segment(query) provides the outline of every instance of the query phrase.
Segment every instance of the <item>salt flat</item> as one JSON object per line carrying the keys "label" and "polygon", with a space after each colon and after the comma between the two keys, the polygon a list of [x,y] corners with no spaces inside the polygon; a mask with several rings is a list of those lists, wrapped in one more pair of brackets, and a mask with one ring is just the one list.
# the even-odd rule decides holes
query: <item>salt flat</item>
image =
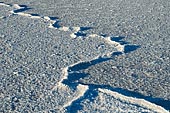
{"label": "salt flat", "polygon": [[0,111],[5,113],[8,112],[58,112],[108,112],[159,112],[161,113],[170,111],[170,83],[169,52],[170,48],[169,32],[170,25],[169,20],[169,2],[165,1],[120,1],[116,0],[96,1],[98,0],[90,1],[69,1],[65,0],[61,1],[52,1],[48,2],[44,0],[38,1],[30,1],[6,0],[0,3],[0,41],[1,45],[0,54],[1,94]]}

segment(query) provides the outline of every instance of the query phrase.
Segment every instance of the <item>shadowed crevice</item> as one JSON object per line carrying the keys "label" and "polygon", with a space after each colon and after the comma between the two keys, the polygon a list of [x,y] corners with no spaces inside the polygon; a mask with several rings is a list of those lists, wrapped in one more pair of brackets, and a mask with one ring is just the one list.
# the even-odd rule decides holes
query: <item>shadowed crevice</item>
{"label": "shadowed crevice", "polygon": [[80,63],[71,67],[69,67],[68,72],[75,71],[79,71],[85,69],[86,69],[91,66],[93,65],[97,65],[96,64],[110,60],[112,58],[105,58],[99,57],[99,58],[91,61],[85,62]]}
{"label": "shadowed crevice", "polygon": [[23,5],[18,5],[22,8],[14,10],[14,14],[15,13],[23,12],[27,10],[32,9],[32,8],[27,7],[29,6]]}
{"label": "shadowed crevice", "polygon": [[[74,71],[78,71],[86,69],[91,66],[94,65],[98,64],[99,63],[100,63],[113,59],[114,56],[122,55],[124,53],[120,52],[113,52],[111,55],[111,57],[105,57],[107,58],[100,57],[96,59],[86,62],[82,62],[71,67],[69,67],[68,72]],[[125,45],[125,47],[124,52],[127,53],[131,52],[139,48],[140,48],[140,46],[134,45]]]}
{"label": "shadowed crevice", "polygon": [[56,17],[50,17],[49,16],[50,20],[56,20],[60,18]]}
{"label": "shadowed crevice", "polygon": [[53,27],[57,28],[57,29],[63,26],[60,25],[60,22],[62,21],[57,20],[53,25]]}
{"label": "shadowed crevice", "polygon": [[124,49],[124,53],[129,53],[129,52],[137,50],[137,49],[141,47],[137,45],[125,45]]}
{"label": "shadowed crevice", "polygon": [[79,31],[79,32],[74,33],[75,36],[76,34],[76,37],[86,37],[87,35],[87,34]]}
{"label": "shadowed crevice", "polygon": [[86,30],[87,31],[91,29],[93,29],[93,27],[81,27],[79,28],[81,29],[73,34],[77,36],[75,37],[79,37],[84,38],[87,36]]}
{"label": "shadowed crevice", "polygon": [[89,30],[94,28],[92,27],[80,27],[80,31],[86,31]]}
{"label": "shadowed crevice", "polygon": [[128,44],[130,44],[128,42],[121,40],[125,38],[126,37],[120,36],[116,37],[111,37],[111,41],[114,41],[120,43],[121,45]]}
{"label": "shadowed crevice", "polygon": [[29,14],[32,16],[41,16],[38,14]]}

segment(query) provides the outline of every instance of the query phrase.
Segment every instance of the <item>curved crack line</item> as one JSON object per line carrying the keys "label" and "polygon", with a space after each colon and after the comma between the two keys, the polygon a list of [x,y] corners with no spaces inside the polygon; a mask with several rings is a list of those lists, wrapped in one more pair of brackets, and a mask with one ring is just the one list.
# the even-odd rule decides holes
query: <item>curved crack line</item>
{"label": "curved crack line", "polygon": [[[98,37],[104,39],[105,42],[111,45],[116,46],[117,46],[118,51],[123,51],[124,45],[121,45],[119,41],[120,39],[121,41],[122,37],[116,36],[112,37],[114,36],[101,35],[95,34],[91,34],[87,35],[87,34],[83,32],[91,29],[94,27],[71,27],[63,26],[59,23],[61,23],[61,19],[60,21],[59,18],[55,17],[42,16],[38,14],[23,13],[25,12],[23,11],[26,11],[30,9],[32,9],[25,5],[11,4],[6,4],[2,2],[0,2],[0,5],[10,7],[14,7],[14,10],[10,11],[11,15],[18,15],[31,18],[37,19],[41,19],[45,21],[49,21],[50,24],[48,26],[49,28],[54,29],[61,30],[59,31],[71,32],[70,35],[71,38],[94,38]],[[125,44],[122,40],[121,43],[124,43]]]}
{"label": "curved crack line", "polygon": [[[168,105],[170,105],[170,101],[166,100],[164,100],[161,98],[155,98],[144,96],[138,93],[134,92],[133,92],[119,88],[112,88],[111,86],[103,85],[86,84],[79,82],[79,80],[84,78],[89,75],[81,71],[84,70],[92,66],[112,59],[112,57],[130,52],[138,48],[140,46],[135,46],[135,49],[128,49],[131,47],[128,44],[127,49],[125,45],[125,48],[126,52],[113,52],[111,57],[102,57],[100,56],[91,60],[87,61],[81,62],[76,63],[65,68],[63,70],[65,74],[63,78],[59,83],[60,84],[64,84],[64,86],[68,86],[74,90],[79,89],[77,88],[79,85],[83,85],[88,86],[88,89],[83,90],[84,94],[82,97],[82,94],[78,96],[76,101],[75,98],[68,103],[65,104],[63,109],[67,109],[69,111],[74,111],[76,112],[81,109],[81,105],[79,104],[82,100],[91,98],[93,98],[89,96],[92,94],[93,96],[95,92],[100,89],[107,90],[110,92],[117,93],[123,96],[122,98],[126,98],[123,100],[125,100],[132,103],[135,102],[136,105],[142,106],[150,109],[156,112],[162,113],[163,112],[167,112],[169,111],[166,111],[170,109]],[[98,95],[96,94],[92,97],[94,98]],[[132,101],[131,101],[127,99],[132,99]],[[73,103],[70,105],[71,101]],[[55,87],[59,87],[61,86],[57,86]],[[132,47],[134,46],[132,45],[131,45]],[[54,87],[53,91],[55,89]],[[142,103],[139,102],[141,101]],[[80,107],[75,107],[78,106]],[[68,105],[70,106],[67,106]]]}
{"label": "curved crack line", "polygon": [[71,38],[75,38],[85,36],[87,35],[81,32],[88,30],[93,28],[91,27],[71,27],[63,26],[59,23],[61,23],[61,19],[60,21],[59,18],[55,17],[42,16],[38,14],[23,13],[25,12],[23,11],[26,11],[30,9],[32,9],[25,5],[11,4],[6,4],[2,2],[0,2],[0,5],[3,6],[10,7],[14,7],[14,10],[10,11],[9,12],[13,15],[18,15],[31,18],[37,19],[41,19],[47,21],[51,22],[50,23],[48,27],[53,29],[57,29],[61,31],[69,31],[71,32],[70,36]]}
{"label": "curved crack line", "polygon": [[[61,26],[60,23],[61,21],[57,18],[55,17],[41,16],[37,14],[22,13],[25,11],[31,9],[25,5],[20,5],[16,4],[10,5],[12,4],[6,4],[2,2],[0,2],[0,5],[9,7],[13,7],[16,9],[9,12],[13,15],[18,15],[33,18],[38,19],[42,19],[50,22],[49,28],[57,29],[63,31],[69,31],[73,32],[69,35],[73,38],[81,37],[79,38],[85,37],[89,37],[93,38],[98,37],[102,38],[109,44],[114,45],[118,52],[112,52],[88,61],[81,61],[77,63],[64,68],[63,71],[63,79],[55,86],[60,86],[62,87],[66,85],[75,84],[76,88],[76,89],[80,91],[80,93],[78,96],[68,103],[67,102],[64,106],[64,108],[68,108],[73,102],[79,99],[84,96],[84,94],[91,90],[88,88],[92,86],[90,84],[84,85],[80,83],[74,81],[71,83],[68,78],[70,73],[72,73],[76,72],[81,69],[86,69],[87,68],[92,65],[94,65],[101,62],[109,60],[115,55],[119,55],[122,54],[127,53],[134,50],[138,48],[140,46],[132,45],[125,45],[123,44],[128,44],[122,41],[121,43],[121,37],[112,37],[104,35],[102,35],[92,34],[88,35],[85,33],[82,32],[91,29],[93,28],[91,27],[71,27]],[[100,89],[104,86],[101,86],[97,88],[100,92],[101,91],[106,92],[111,92],[104,89]],[[57,87],[55,87],[51,90],[53,90]],[[92,89],[95,90],[96,88],[94,88]],[[111,93],[114,93],[112,90]],[[90,64],[88,63],[89,61],[90,63]],[[65,83],[65,84],[62,83],[66,82]],[[82,77],[78,78],[79,79]],[[82,65],[86,65],[84,66]],[[81,67],[83,66],[83,68]],[[105,57],[107,58],[104,58]],[[76,67],[77,66],[79,67]],[[77,69],[78,68],[80,69]]]}
{"label": "curved crack line", "polygon": [[[66,110],[73,112],[73,111],[76,113],[79,109],[80,111],[82,107],[79,103],[85,99],[90,99],[88,100],[93,101],[93,98],[97,97],[97,95],[98,95],[96,91],[101,91],[105,93],[110,92],[108,93],[115,97],[135,105],[142,107],[147,108],[156,112],[162,113],[163,112],[168,112],[169,108],[166,104],[170,104],[170,101],[167,101],[160,98],[155,98],[144,96],[135,92],[134,92],[119,88],[114,88],[108,85],[103,85],[85,84],[78,81],[83,78],[89,75],[82,72],[82,70],[84,70],[88,68],[93,65],[107,61],[111,59],[116,55],[121,55],[113,52],[112,55],[113,53],[112,57],[104,57],[106,58],[101,57],[97,57],[97,59],[95,59],[88,61],[80,62],[69,66],[63,69],[63,70],[65,74],[63,78],[56,87],[59,87],[68,86],[74,90],[80,90],[81,87],[81,94],[82,95],[77,95],[79,96],[75,97],[70,101],[64,105],[62,109],[68,109]],[[112,94],[118,94],[115,96]],[[82,88],[84,87],[89,87],[87,88]],[[83,92],[84,94],[83,96],[82,94]],[[62,85],[62,86],[59,85],[63,84]],[[53,90],[56,88],[52,89]]]}
{"label": "curved crack line", "polygon": [[[82,101],[86,99],[87,99],[91,102],[94,102],[95,98],[98,96],[99,92],[102,93],[109,95],[116,99],[125,103],[128,104],[130,103],[131,105],[139,107],[153,111],[157,113],[170,113],[167,110],[162,107],[151,102],[146,100],[147,99],[132,97],[134,96],[129,96],[125,95],[129,93],[131,94],[129,95],[134,95],[130,92],[119,88],[117,89],[118,88],[113,88],[109,86],[96,85],[90,84],[88,84],[78,83],[81,84],[83,88],[83,84],[84,85],[89,87],[89,89],[84,90],[84,95],[80,97],[76,100],[70,102],[69,101],[69,106],[65,106],[68,105],[68,104],[65,104],[65,105],[63,109],[65,109],[68,111],[66,112],[77,113],[78,110],[82,110],[83,106],[81,104]],[[70,104],[71,102],[73,103],[71,104]],[[124,94],[125,92],[126,94]]]}

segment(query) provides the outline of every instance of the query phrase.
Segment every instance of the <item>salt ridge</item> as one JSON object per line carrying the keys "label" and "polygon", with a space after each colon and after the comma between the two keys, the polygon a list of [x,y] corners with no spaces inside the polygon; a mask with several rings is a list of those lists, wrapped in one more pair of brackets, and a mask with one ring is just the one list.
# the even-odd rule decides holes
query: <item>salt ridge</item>
{"label": "salt ridge", "polygon": [[[59,30],[64,31],[71,31],[70,37],[72,38],[83,37],[75,35],[79,32],[81,32],[81,27],[73,27],[61,26],[58,21],[60,20],[56,19],[51,19],[50,17],[46,16],[40,16],[27,13],[23,13],[23,11],[27,10],[27,6],[22,6],[18,4],[6,4],[2,2],[0,2],[0,6],[13,7],[15,9],[9,12],[13,15],[18,15],[31,18],[38,19],[42,19],[46,21],[48,21],[51,23],[47,26],[50,28]],[[168,111],[161,107],[145,100],[143,99],[138,99],[130,97],[125,96],[116,92],[106,89],[98,88],[98,91],[111,95],[119,99],[127,101],[131,103],[135,103],[141,106],[144,106],[153,110],[157,112],[163,113],[168,113]],[[125,45],[123,45],[115,41],[111,40],[111,37],[106,37],[96,34],[91,34],[86,36],[86,37],[90,37],[92,38],[99,37],[104,39],[106,43],[107,43],[114,46],[117,50],[119,52],[124,53]],[[77,88],[76,88],[79,93],[77,97],[75,97],[64,105],[63,108],[63,109],[68,107],[69,106],[76,100],[82,97],[88,89],[89,87],[88,85],[78,84]],[[67,79],[69,74],[68,71],[69,67],[73,67],[73,66],[83,62],[88,62],[86,61],[81,61],[71,65],[64,68],[63,69],[63,73],[62,77],[63,77],[53,88],[52,90],[54,90],[57,88],[62,88],[67,87],[66,85],[62,83],[63,81]],[[108,53],[108,55],[98,56],[95,58],[88,61],[90,61],[96,59],[97,59],[100,57],[106,56],[109,57],[113,53]],[[58,24],[57,27],[55,27],[55,24]]]}

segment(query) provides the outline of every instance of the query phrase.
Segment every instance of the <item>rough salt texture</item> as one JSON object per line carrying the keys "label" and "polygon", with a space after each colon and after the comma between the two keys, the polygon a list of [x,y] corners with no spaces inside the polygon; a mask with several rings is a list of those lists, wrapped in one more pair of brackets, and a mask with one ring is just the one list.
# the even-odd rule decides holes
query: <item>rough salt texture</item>
{"label": "rough salt texture", "polygon": [[[42,0],[38,1],[14,0],[6,0],[0,3],[0,73],[1,79],[0,83],[1,87],[0,100],[0,112],[7,112],[72,112],[71,110],[76,105],[80,106],[74,112],[91,112],[96,110],[98,112],[113,112],[115,108],[110,109],[109,103],[114,104],[116,108],[119,107],[115,112],[127,112],[127,110],[141,112],[147,110],[151,112],[158,109],[147,109],[140,105],[127,104],[122,101],[100,93],[99,88],[107,89],[111,91],[116,92],[128,97],[143,99],[153,104],[160,106],[170,111],[170,64],[169,59],[170,47],[169,45],[170,41],[169,37],[170,31],[169,15],[170,5],[168,1],[156,0],[142,0],[132,1],[108,0],[104,1],[100,0],[86,1],[82,0],[78,1],[76,0],[48,1]],[[127,44],[131,45],[135,44],[140,46],[123,46]],[[122,51],[121,47],[124,49],[123,53],[113,53]],[[111,36],[116,36],[112,40]],[[119,44],[116,47],[115,42]],[[100,100],[104,97],[104,101]]]}

